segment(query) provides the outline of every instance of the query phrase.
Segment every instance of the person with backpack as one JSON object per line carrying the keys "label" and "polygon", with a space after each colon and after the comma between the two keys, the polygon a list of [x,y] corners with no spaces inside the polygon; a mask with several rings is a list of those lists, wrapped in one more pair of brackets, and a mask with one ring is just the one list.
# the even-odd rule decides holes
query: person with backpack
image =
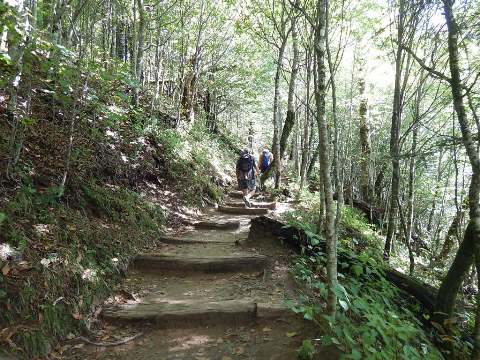
{"label": "person with backpack", "polygon": [[[260,153],[259,158],[260,170],[263,175],[268,170],[271,165],[273,161],[273,155],[267,148],[263,148]],[[260,177],[260,189],[263,190],[264,186],[262,179],[262,177]]]}
{"label": "person with backpack", "polygon": [[273,155],[268,149],[264,148],[260,153],[259,158],[260,167],[260,171],[262,174],[266,172],[270,166],[273,160]]}
{"label": "person with backpack", "polygon": [[256,186],[256,177],[259,173],[259,170],[254,158],[248,149],[244,149],[241,153],[236,165],[236,171],[238,183],[239,190],[243,191],[243,201],[247,207],[251,207],[250,198],[255,194]]}

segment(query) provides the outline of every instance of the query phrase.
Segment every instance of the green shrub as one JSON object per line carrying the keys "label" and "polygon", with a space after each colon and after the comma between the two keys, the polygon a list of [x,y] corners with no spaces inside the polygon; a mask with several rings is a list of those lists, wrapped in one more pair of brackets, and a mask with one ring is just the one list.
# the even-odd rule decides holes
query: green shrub
{"label": "green shrub", "polygon": [[[309,289],[299,300],[300,305],[293,307],[294,311],[303,315],[306,319],[314,321],[326,334],[321,338],[324,345],[336,345],[344,354],[345,359],[442,359],[441,354],[431,343],[415,314],[417,310],[401,292],[385,278],[381,253],[377,251],[378,240],[371,227],[367,224],[362,215],[349,208],[345,208],[342,223],[343,234],[361,233],[372,245],[357,254],[351,239],[344,238],[339,244],[338,252],[339,258],[348,259],[348,263],[339,262],[339,285],[335,290],[338,300],[337,316],[334,320],[323,312],[322,306],[327,300],[327,287],[324,281],[326,260],[325,254],[318,252],[314,255],[303,255],[299,257],[292,268],[292,273],[296,280]],[[289,225],[305,230],[308,240],[305,245],[311,250],[323,239],[316,233],[316,223],[318,219],[318,203],[312,201],[309,209],[293,211],[286,216]]]}

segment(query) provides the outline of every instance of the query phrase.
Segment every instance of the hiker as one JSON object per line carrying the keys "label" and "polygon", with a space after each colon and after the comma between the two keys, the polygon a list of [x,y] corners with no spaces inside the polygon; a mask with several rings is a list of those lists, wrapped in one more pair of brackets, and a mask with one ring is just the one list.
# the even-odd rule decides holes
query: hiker
{"label": "hiker", "polygon": [[262,174],[266,172],[270,166],[273,160],[273,155],[268,149],[264,148],[260,153],[259,157],[260,171]]}
{"label": "hiker", "polygon": [[256,177],[259,173],[259,170],[254,158],[250,153],[248,149],[244,149],[241,153],[236,165],[236,171],[238,183],[239,190],[241,190],[243,194],[243,201],[247,207],[251,207],[250,198],[255,194],[256,186]]}
{"label": "hiker", "polygon": [[[259,158],[260,170],[262,174],[266,173],[273,161],[273,155],[267,148],[263,148],[260,153]],[[264,188],[264,185],[262,177],[260,177],[260,188],[263,192]]]}

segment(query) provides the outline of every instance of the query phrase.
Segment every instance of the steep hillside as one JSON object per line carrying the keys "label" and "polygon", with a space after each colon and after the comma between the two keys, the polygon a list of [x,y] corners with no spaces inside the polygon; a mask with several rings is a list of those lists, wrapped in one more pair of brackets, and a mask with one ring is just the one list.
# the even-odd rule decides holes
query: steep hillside
{"label": "steep hillside", "polygon": [[[31,75],[30,91],[18,98],[19,111],[30,115],[13,121],[20,121],[16,140],[20,145],[17,164],[12,164],[7,156],[2,159],[0,172],[10,176],[2,178],[0,197],[0,319],[1,327],[0,342],[28,357],[42,356],[50,352],[58,340],[89,326],[89,313],[111,290],[111,285],[120,279],[132,255],[140,248],[148,247],[165,227],[178,227],[183,217],[190,216],[207,201],[216,201],[222,197],[222,187],[230,184],[235,154],[231,140],[208,132],[199,120],[193,127],[178,132],[167,122],[175,119],[171,115],[149,113],[146,97],[138,106],[131,105],[129,96],[129,76],[116,66],[105,70],[95,64],[83,68],[77,65],[73,54],[59,47],[45,44],[45,48],[25,59]],[[5,100],[9,94],[0,91],[1,107],[0,153],[8,154],[12,140]],[[6,75],[11,68],[5,61],[2,65],[2,73]]]}

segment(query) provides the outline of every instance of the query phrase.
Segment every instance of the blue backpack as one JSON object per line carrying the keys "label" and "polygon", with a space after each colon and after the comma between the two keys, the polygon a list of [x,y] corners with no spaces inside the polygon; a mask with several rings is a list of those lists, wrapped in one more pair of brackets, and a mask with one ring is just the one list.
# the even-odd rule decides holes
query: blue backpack
{"label": "blue backpack", "polygon": [[263,172],[265,172],[268,168],[270,164],[270,154],[268,150],[264,150],[262,153],[262,157],[261,170]]}

